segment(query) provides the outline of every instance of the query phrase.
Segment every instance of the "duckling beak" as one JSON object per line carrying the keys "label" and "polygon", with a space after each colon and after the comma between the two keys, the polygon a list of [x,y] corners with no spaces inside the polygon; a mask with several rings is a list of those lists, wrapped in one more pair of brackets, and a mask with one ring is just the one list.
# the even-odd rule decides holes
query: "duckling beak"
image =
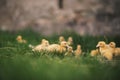
{"label": "duckling beak", "polygon": [[67,48],[69,48],[68,44],[66,47]]}
{"label": "duckling beak", "polygon": [[96,48],[99,48],[99,45],[97,45]]}

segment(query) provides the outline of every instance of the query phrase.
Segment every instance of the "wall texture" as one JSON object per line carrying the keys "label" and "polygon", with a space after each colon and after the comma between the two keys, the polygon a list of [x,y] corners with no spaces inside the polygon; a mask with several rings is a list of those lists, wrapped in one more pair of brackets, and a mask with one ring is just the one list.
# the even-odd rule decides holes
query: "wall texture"
{"label": "wall texture", "polygon": [[[59,0],[1,0],[0,5],[0,29],[3,30],[15,31],[23,29],[27,27],[29,27],[36,31],[46,35],[55,33],[59,33],[58,34],[66,30],[68,30],[73,31],[73,30],[82,35],[87,34],[96,35],[118,35],[120,32],[119,19],[117,19],[111,20],[110,24],[109,25],[107,18],[106,21],[98,21],[96,18],[96,16],[100,10],[104,8],[104,5],[99,2],[99,0],[63,0],[63,4],[62,2],[63,8],[58,7],[60,6]],[[105,8],[105,11],[108,11],[108,13],[112,13],[113,11],[114,10],[110,7],[112,6],[106,6],[109,8]],[[114,34],[113,34],[112,30],[115,30]],[[105,15],[104,17],[106,17]]]}

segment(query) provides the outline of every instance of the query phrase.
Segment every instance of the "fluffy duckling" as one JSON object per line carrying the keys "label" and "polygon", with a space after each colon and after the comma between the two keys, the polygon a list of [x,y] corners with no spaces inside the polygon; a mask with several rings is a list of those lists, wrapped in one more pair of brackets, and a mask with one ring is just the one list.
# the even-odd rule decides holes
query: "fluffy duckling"
{"label": "fluffy duckling", "polygon": [[62,36],[60,36],[59,39],[59,43],[62,43],[60,42],[65,41],[65,38]]}
{"label": "fluffy duckling", "polygon": [[34,47],[33,50],[34,51],[41,51],[46,50],[49,45],[49,41],[48,40],[42,39],[41,44]]}
{"label": "fluffy duckling", "polygon": [[62,41],[57,49],[57,51],[61,53],[66,52],[66,49],[68,46],[66,41]]}
{"label": "fluffy duckling", "polygon": [[120,56],[120,48],[115,48],[114,55],[115,56]]}
{"label": "fluffy duckling", "polygon": [[[45,39],[42,39],[40,44],[38,45],[36,47],[38,46],[40,46],[42,43],[44,46],[45,42],[47,44],[48,43],[49,46],[49,42]],[[30,49],[31,47],[32,49],[35,48],[35,47],[36,46],[34,46],[30,44],[28,45]],[[46,41],[47,41],[48,42],[46,42]]]}
{"label": "fluffy duckling", "polygon": [[66,51],[65,56],[73,56],[73,49],[70,45],[67,49],[67,53]]}
{"label": "fluffy duckling", "polygon": [[90,54],[91,56],[95,56],[99,54],[99,49],[94,49],[96,50],[91,50]]}
{"label": "fluffy duckling", "polygon": [[27,41],[21,38],[23,37],[20,35],[18,35],[16,39],[18,43],[26,43]]}
{"label": "fluffy duckling", "polygon": [[66,51],[66,47],[68,46],[66,41],[62,41],[59,46],[59,44],[53,44],[48,46],[47,50],[52,52],[56,51],[62,53]]}
{"label": "fluffy duckling", "polygon": [[103,41],[99,41],[96,47],[99,48],[101,55],[105,52],[106,52],[106,50],[110,47]]}
{"label": "fluffy duckling", "polygon": [[80,56],[82,53],[81,45],[77,45],[77,48],[74,52],[75,57],[76,56]]}
{"label": "fluffy duckling", "polygon": [[96,47],[99,47],[100,54],[104,57],[109,60],[112,60],[113,58],[113,49],[108,46],[104,41],[100,41],[100,43],[99,41]]}
{"label": "fluffy duckling", "polygon": [[116,56],[120,56],[120,48],[118,48],[116,47],[116,43],[115,42],[111,42],[110,41],[109,46],[114,49],[114,51],[113,55]]}
{"label": "fluffy duckling", "polygon": [[57,44],[52,44],[47,47],[47,51],[52,52],[57,51],[57,48],[61,45]]}
{"label": "fluffy duckling", "polygon": [[67,42],[69,46],[73,45],[73,38],[71,37],[69,37]]}
{"label": "fluffy duckling", "polygon": [[112,48],[116,48],[116,43],[114,42],[110,42],[108,45]]}

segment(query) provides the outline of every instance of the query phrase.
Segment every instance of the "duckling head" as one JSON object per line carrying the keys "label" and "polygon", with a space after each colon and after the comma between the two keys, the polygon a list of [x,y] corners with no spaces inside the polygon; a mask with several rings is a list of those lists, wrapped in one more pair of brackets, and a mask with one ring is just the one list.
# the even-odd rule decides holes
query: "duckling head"
{"label": "duckling head", "polygon": [[107,44],[103,41],[99,41],[96,47],[98,48],[101,47],[105,47],[106,45]]}
{"label": "duckling head", "polygon": [[70,46],[67,48],[68,52],[73,52],[73,48]]}
{"label": "duckling head", "polygon": [[73,38],[71,37],[69,37],[68,40],[69,42],[73,42]]}
{"label": "duckling head", "polygon": [[22,36],[20,35],[18,35],[16,39],[17,40],[19,41],[22,40]]}
{"label": "duckling head", "polygon": [[81,45],[77,45],[77,49],[81,49]]}
{"label": "duckling head", "polygon": [[116,47],[116,43],[114,42],[110,42],[109,45],[111,48],[115,48]]}
{"label": "duckling head", "polygon": [[45,41],[48,41],[46,39],[42,39],[41,42],[42,45]]}
{"label": "duckling head", "polygon": [[65,41],[65,38],[62,36],[59,37],[59,42]]}
{"label": "duckling head", "polygon": [[48,41],[44,41],[43,45],[45,46],[49,46],[49,42]]}
{"label": "duckling head", "polygon": [[65,41],[63,41],[59,44],[63,47],[68,47],[67,42]]}

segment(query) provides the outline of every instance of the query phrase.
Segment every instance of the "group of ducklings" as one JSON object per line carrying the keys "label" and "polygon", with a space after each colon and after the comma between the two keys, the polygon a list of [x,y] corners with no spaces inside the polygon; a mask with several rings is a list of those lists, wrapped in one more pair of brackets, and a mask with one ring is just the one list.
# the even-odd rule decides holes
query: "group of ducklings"
{"label": "group of ducklings", "polygon": [[[41,43],[35,46],[31,45],[28,46],[33,49],[32,50],[32,51],[36,51],[43,52],[41,51],[55,52],[55,51],[60,53],[64,53],[64,56],[71,56],[75,55],[75,57],[79,57],[82,53],[81,45],[79,43],[77,46],[76,50],[73,50],[73,46],[72,48],[73,42],[73,38],[72,37],[68,37],[68,38],[67,42],[63,36],[60,36],[57,44],[50,44],[48,40],[44,39],[41,40]],[[22,38],[23,37],[19,35],[19,37],[18,35],[16,39],[18,43],[26,43],[27,41]]]}
{"label": "group of ducklings", "polygon": [[[32,51],[39,51],[39,52],[43,51],[54,52],[56,51],[60,53],[64,53],[65,56],[70,56],[75,55],[75,57],[77,57],[81,55],[82,53],[81,45],[79,43],[77,46],[76,50],[73,50],[73,46],[72,48],[73,42],[73,38],[71,37],[70,36],[66,42],[65,38],[62,36],[60,36],[58,42],[58,44],[50,44],[48,40],[44,39],[41,40],[41,43],[35,46],[29,45],[30,48],[32,48]],[[116,47],[116,43],[115,42],[111,42],[108,44],[105,43],[107,42],[101,41],[100,40],[96,46],[97,49],[93,50],[91,50],[90,55],[93,56],[100,55],[104,57],[108,60],[113,60],[113,57],[116,56],[120,56],[120,48]],[[27,43],[27,41],[22,38],[23,37],[19,35],[16,39],[18,43]]]}
{"label": "group of ducklings", "polygon": [[120,56],[120,48],[116,47],[116,43],[114,42],[110,42],[109,44],[105,44],[107,43],[103,41],[99,41],[97,45],[96,44],[97,49],[91,51],[90,55],[91,53],[91,57],[92,56],[100,55],[104,57],[108,60],[113,60],[114,55],[115,57]]}

